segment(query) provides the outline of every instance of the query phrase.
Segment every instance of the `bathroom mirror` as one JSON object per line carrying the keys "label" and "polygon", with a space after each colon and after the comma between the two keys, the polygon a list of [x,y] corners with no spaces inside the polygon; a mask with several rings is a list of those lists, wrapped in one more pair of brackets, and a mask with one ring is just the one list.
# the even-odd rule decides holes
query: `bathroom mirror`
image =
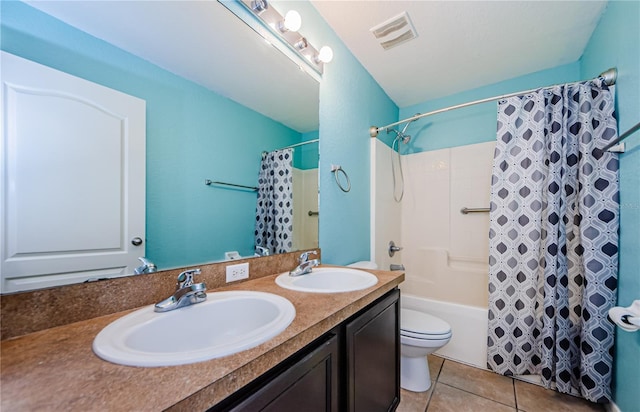
{"label": "bathroom mirror", "polygon": [[[254,231],[257,194],[249,189],[204,183],[209,180],[253,187],[257,186],[262,152],[278,149],[318,138],[318,114],[319,84],[274,47],[268,44],[232,13],[216,1],[114,2],[104,1],[29,1],[19,6],[19,12],[56,32],[56,38],[48,39],[35,28],[20,34],[42,44],[40,49],[77,57],[78,65],[93,59],[120,58],[104,64],[104,72],[89,81],[97,82],[103,73],[108,86],[115,73],[128,72],[131,76],[118,82],[133,85],[123,92],[146,99],[147,104],[146,199],[146,256],[161,270],[225,260],[225,252],[237,252],[242,258],[254,256]],[[293,250],[317,247],[318,218],[317,185],[318,142],[299,146],[294,149],[294,229]],[[73,58],[67,58],[65,71],[82,77],[82,67],[75,71]],[[102,41],[110,43],[95,54],[93,48]],[[113,49],[111,45],[137,56],[144,62]],[[90,38],[76,29],[98,38]]]}

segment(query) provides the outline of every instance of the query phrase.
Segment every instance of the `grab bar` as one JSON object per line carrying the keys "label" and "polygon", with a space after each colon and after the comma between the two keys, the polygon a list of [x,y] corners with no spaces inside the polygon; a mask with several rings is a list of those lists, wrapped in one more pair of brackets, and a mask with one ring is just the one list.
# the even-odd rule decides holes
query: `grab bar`
{"label": "grab bar", "polygon": [[469,213],[479,213],[490,212],[490,208],[471,208],[463,207],[460,211],[460,213],[465,214],[465,215]]}
{"label": "grab bar", "polygon": [[257,187],[253,187],[249,186],[235,184],[222,182],[218,181],[214,181],[207,179],[205,181],[205,185],[209,185],[208,186],[213,184],[218,185],[228,186],[240,188],[247,189],[254,191],[258,191],[259,190]]}

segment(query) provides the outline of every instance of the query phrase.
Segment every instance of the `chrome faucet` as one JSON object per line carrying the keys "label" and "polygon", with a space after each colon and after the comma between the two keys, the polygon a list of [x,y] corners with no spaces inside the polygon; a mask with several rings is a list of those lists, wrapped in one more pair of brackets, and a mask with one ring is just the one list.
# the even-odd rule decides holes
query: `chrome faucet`
{"label": "chrome faucet", "polygon": [[166,299],[155,304],[154,311],[157,312],[166,312],[186,306],[203,302],[207,299],[206,288],[205,283],[193,283],[193,276],[201,273],[201,269],[194,269],[181,272],[177,279],[176,289],[175,293]]}
{"label": "chrome faucet", "polygon": [[299,258],[298,257],[299,264],[296,268],[289,272],[289,276],[298,276],[307,274],[312,272],[313,267],[317,267],[320,263],[319,259],[315,259],[309,260],[309,254],[319,255],[317,251],[308,251],[301,254]]}
{"label": "chrome faucet", "polygon": [[261,256],[268,256],[270,255],[270,251],[268,248],[260,246],[257,246],[255,247],[256,255]]}
{"label": "chrome faucet", "polygon": [[144,257],[139,257],[138,260],[142,261],[142,265],[139,266],[134,269],[134,273],[137,274],[152,273],[157,271],[157,268],[155,264],[146,258]]}

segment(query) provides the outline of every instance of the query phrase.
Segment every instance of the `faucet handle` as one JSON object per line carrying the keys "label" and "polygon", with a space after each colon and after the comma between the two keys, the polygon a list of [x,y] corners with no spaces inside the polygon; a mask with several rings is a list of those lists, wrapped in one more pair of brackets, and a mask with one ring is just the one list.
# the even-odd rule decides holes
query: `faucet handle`
{"label": "faucet handle", "polygon": [[270,251],[268,248],[260,246],[256,246],[255,249],[257,254],[261,256],[268,256],[270,255]]}
{"label": "faucet handle", "polygon": [[311,251],[303,252],[298,259],[299,263],[301,264],[307,262],[309,258],[309,255],[312,254],[317,256],[318,254],[318,252],[314,250],[315,251]]}
{"label": "faucet handle", "polygon": [[189,270],[183,272],[178,275],[177,279],[176,290],[182,289],[193,285],[193,276],[201,273],[201,271],[198,267],[197,269]]}

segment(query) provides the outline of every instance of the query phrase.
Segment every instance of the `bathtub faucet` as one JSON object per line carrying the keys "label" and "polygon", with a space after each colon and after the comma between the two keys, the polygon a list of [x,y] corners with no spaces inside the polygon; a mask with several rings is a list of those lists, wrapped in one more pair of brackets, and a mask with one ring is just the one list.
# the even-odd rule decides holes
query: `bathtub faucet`
{"label": "bathtub faucet", "polygon": [[289,276],[298,276],[307,274],[312,272],[312,269],[320,264],[319,259],[315,259],[309,260],[309,254],[319,255],[317,251],[308,251],[301,254],[298,260],[300,264],[296,268],[289,272]]}

